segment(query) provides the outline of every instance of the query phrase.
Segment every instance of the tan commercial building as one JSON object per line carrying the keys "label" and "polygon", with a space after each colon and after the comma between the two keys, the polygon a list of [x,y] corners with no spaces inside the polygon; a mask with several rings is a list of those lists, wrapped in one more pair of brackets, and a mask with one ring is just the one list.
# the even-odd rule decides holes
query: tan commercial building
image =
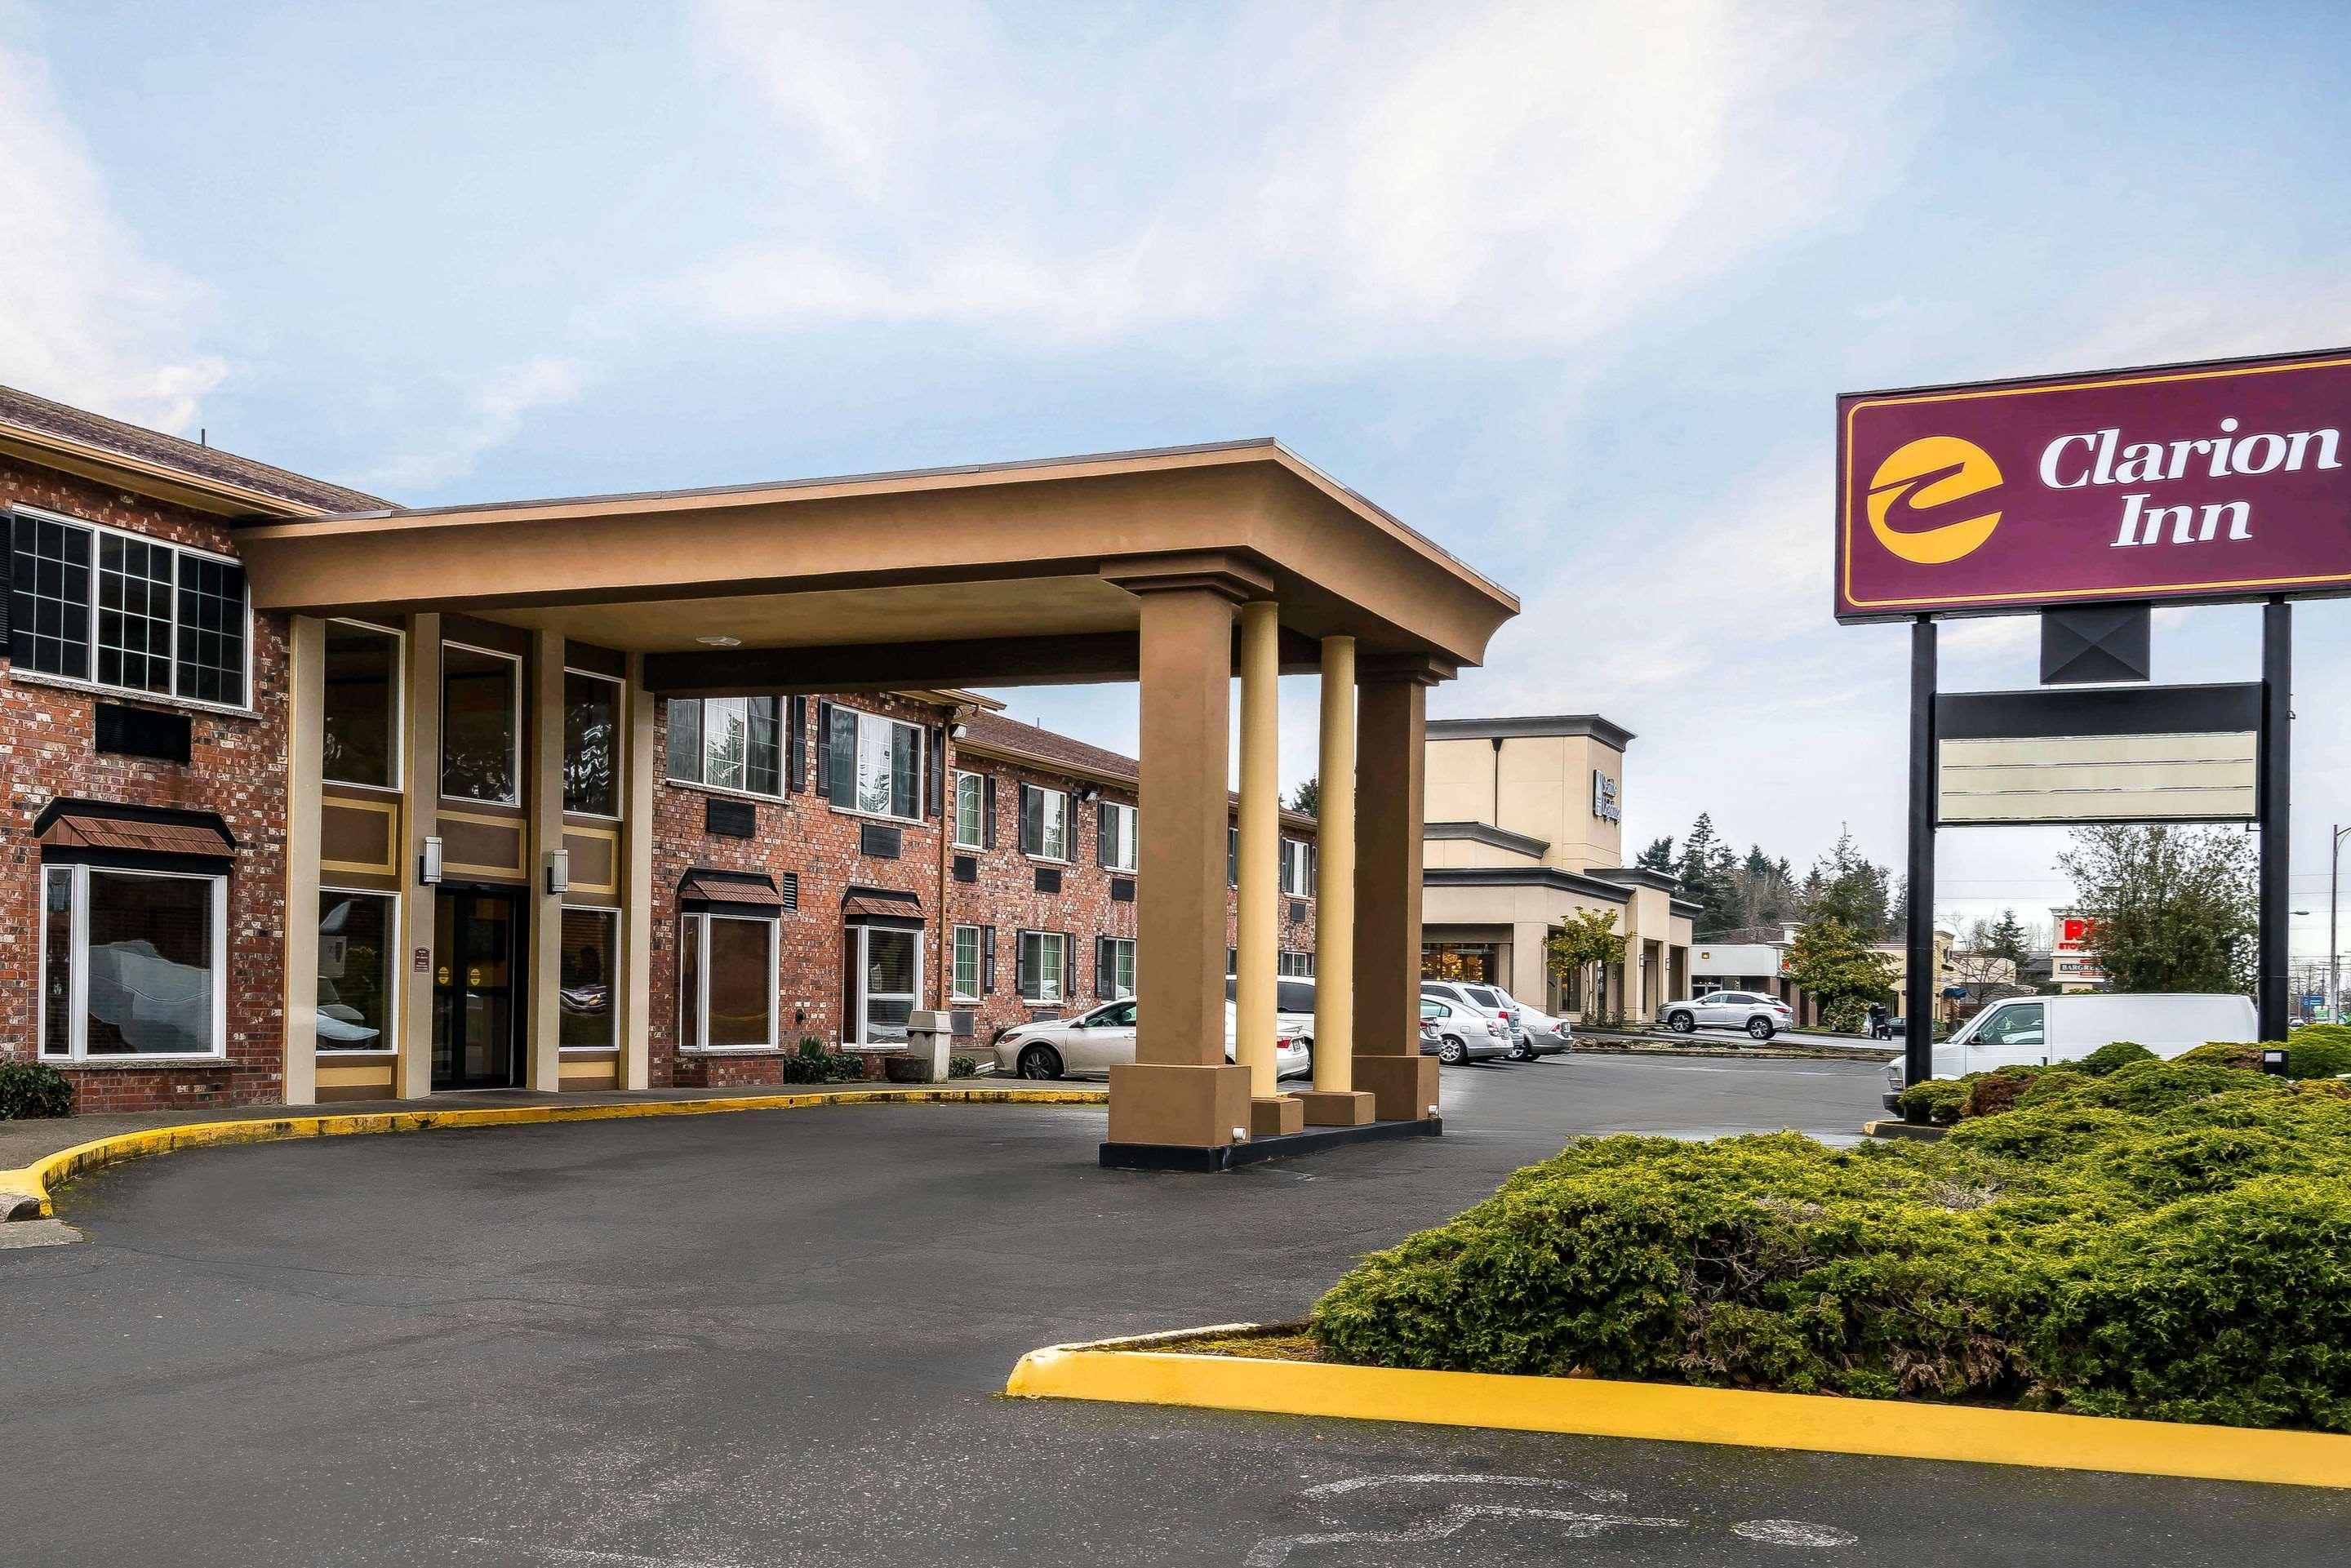
{"label": "tan commercial building", "polygon": [[[1505,986],[1516,998],[1579,1021],[1606,1018],[1645,1019],[1687,987],[1695,905],[1677,896],[1678,883],[1669,874],[1623,864],[1621,815],[1625,756],[1633,734],[1597,715],[1432,720],[1427,723],[1422,967],[1426,977],[1483,978]],[[1543,952],[1546,935],[1572,914],[1592,910],[1608,912],[1629,940],[1625,962],[1593,977],[1550,975]]]}

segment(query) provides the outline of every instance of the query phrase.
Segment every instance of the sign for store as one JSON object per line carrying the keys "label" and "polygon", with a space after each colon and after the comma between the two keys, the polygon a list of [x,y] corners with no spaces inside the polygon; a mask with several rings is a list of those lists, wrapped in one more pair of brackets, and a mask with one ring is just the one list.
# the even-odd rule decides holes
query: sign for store
{"label": "sign for store", "polygon": [[2200,601],[2351,591],[2351,350],[1840,396],[1834,613],[1849,622],[1923,613],[1985,613],[2098,601]]}

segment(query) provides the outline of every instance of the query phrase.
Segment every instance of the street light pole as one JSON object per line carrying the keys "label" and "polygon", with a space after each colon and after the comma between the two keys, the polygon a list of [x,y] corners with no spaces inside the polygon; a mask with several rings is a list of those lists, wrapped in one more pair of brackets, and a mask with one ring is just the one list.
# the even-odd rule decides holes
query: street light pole
{"label": "street light pole", "polygon": [[2351,829],[2339,824],[2335,826],[2331,852],[2327,1016],[2330,1022],[2341,1022],[2341,988],[2337,937],[2340,848],[2343,841]]}

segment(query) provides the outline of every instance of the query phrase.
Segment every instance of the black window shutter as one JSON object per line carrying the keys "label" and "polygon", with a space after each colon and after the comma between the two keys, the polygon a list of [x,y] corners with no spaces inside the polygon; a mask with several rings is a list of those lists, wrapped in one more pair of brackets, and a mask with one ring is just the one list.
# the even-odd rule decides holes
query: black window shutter
{"label": "black window shutter", "polygon": [[1238,828],[1228,828],[1228,886],[1238,888]]}
{"label": "black window shutter", "polygon": [[996,961],[997,930],[990,925],[980,930],[980,990],[982,995],[993,995],[996,986]]}
{"label": "black window shutter", "polygon": [[783,721],[787,727],[788,792],[799,794],[805,787],[806,743],[804,697],[794,695],[782,699]]}
{"label": "black window shutter", "polygon": [[996,847],[998,832],[997,824],[998,795],[996,776],[990,774],[986,777],[984,786],[984,817],[982,839],[982,848],[992,849]]}
{"label": "black window shutter", "polygon": [[1319,842],[1306,845],[1305,850],[1306,868],[1305,885],[1301,891],[1308,898],[1315,895],[1319,873]]}
{"label": "black window shutter", "polygon": [[0,510],[0,659],[10,656],[9,616],[13,600],[15,577],[13,562],[15,538],[17,520],[13,513]]}
{"label": "black window shutter", "polygon": [[1114,999],[1116,990],[1114,961],[1112,946],[1113,938],[1098,936],[1095,945],[1095,956],[1097,994],[1100,998],[1105,1000]]}
{"label": "black window shutter", "polygon": [[1062,995],[1064,999],[1073,1002],[1084,994],[1080,988],[1081,976],[1077,972],[1079,965],[1078,952],[1075,946],[1073,934],[1062,932]]}
{"label": "black window shutter", "polygon": [[1114,837],[1115,807],[1109,801],[1098,802],[1097,816],[1097,865],[1108,868],[1113,862],[1112,848]]}
{"label": "black window shutter", "polygon": [[1023,933],[1016,931],[1016,993],[1025,998],[1032,994],[1029,963],[1029,948]]}
{"label": "black window shutter", "polygon": [[816,706],[816,749],[815,790],[817,794],[829,796],[831,792],[831,735],[832,705],[820,699]]}
{"label": "black window shutter", "polygon": [[1042,790],[1024,783],[1020,788],[1020,825],[1019,846],[1023,852],[1032,854],[1041,852]]}
{"label": "black window shutter", "polygon": [[926,816],[935,818],[942,816],[944,811],[944,785],[946,778],[945,746],[945,730],[939,727],[932,727],[928,732],[930,756]]}

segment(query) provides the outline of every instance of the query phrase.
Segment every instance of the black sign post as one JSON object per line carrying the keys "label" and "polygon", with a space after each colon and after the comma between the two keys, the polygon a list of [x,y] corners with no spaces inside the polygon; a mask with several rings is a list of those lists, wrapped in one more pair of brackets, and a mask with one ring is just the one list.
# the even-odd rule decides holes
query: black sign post
{"label": "black sign post", "polygon": [[2262,714],[2256,788],[2260,845],[2258,907],[2259,956],[2256,1002],[2259,1033],[2262,1040],[2283,1040],[2288,1028],[2290,777],[2292,672],[2292,607],[2282,595],[2264,602],[2262,630]]}
{"label": "black sign post", "polygon": [[1907,878],[1907,965],[1905,992],[1906,1082],[1921,1083],[1932,1078],[1938,973],[1934,952],[1934,882],[1936,831],[1938,811],[1935,710],[1938,681],[1938,627],[1932,616],[1919,615],[1913,623],[1911,671],[1910,778]]}

